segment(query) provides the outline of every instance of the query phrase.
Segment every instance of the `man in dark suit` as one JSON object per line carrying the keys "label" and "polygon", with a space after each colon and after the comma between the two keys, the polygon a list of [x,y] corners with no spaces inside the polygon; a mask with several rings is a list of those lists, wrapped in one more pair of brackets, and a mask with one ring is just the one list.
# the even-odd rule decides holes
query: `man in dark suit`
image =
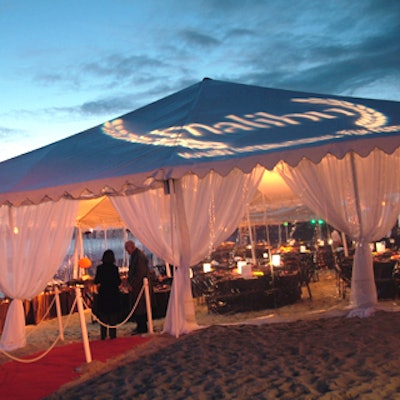
{"label": "man in dark suit", "polygon": [[[129,262],[128,281],[130,286],[131,300],[131,307],[135,304],[143,286],[143,279],[151,277],[148,265],[148,259],[141,249],[138,249],[133,241],[130,240],[125,243],[125,249],[130,256]],[[133,315],[138,327],[131,333],[133,334],[148,333],[147,320],[147,314],[145,296],[144,291],[138,303]]]}

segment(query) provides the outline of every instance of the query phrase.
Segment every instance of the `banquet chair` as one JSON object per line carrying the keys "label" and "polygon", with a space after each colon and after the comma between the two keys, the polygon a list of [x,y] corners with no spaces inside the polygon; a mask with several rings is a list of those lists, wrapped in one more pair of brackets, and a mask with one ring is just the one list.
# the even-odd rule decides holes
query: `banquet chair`
{"label": "banquet chair", "polygon": [[397,297],[397,286],[396,281],[394,276],[394,272],[397,264],[397,262],[393,260],[387,261],[374,261],[373,267],[374,269],[374,276],[378,299],[393,298]]}
{"label": "banquet chair", "polygon": [[317,266],[315,261],[314,260],[314,255],[310,253],[300,253],[299,255],[301,263],[305,264],[307,270],[309,275],[310,281],[317,282],[319,281],[319,274]]}
{"label": "banquet chair", "polygon": [[282,266],[281,270],[285,273],[298,273],[300,270],[300,259],[297,253],[284,253],[282,259]]}
{"label": "banquet chair", "polygon": [[283,258],[283,270],[289,273],[294,273],[298,274],[299,281],[300,287],[306,287],[309,295],[309,299],[312,299],[312,295],[310,286],[310,282],[314,274],[314,270],[307,261],[306,259],[302,259],[300,255],[296,253],[286,253]]}
{"label": "banquet chair", "polygon": [[352,275],[353,257],[346,257],[342,254],[337,256],[335,260],[336,282],[339,296],[345,299],[346,295],[346,291],[351,287],[351,279]]}
{"label": "banquet chair", "polygon": [[312,294],[310,286],[310,282],[312,278],[314,275],[314,270],[310,268],[308,264],[306,263],[301,262],[300,265],[300,279],[301,285],[307,288],[309,299],[312,300]]}

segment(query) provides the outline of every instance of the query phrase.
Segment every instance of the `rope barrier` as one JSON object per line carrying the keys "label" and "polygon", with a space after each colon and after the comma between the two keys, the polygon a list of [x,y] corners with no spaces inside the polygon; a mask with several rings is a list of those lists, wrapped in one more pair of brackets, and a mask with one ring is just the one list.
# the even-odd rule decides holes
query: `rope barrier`
{"label": "rope barrier", "polygon": [[[101,325],[108,328],[117,328],[123,325],[129,321],[137,307],[140,300],[143,295],[145,290],[145,286],[143,285],[131,310],[125,319],[120,323],[116,325],[109,325],[100,320],[93,312],[92,308],[88,305],[82,297],[82,302],[85,307],[91,310],[91,314],[94,320],[98,322]],[[40,360],[46,356],[56,345],[59,341],[61,337],[60,332],[49,348],[35,358],[27,359],[20,358],[13,355],[5,351],[0,348],[0,353],[13,360],[17,362],[24,363],[31,363],[36,362]],[[77,299],[76,296],[72,305],[66,321],[63,327],[64,332],[68,325],[74,309],[77,303]],[[53,305],[55,301],[55,296],[43,316],[39,322],[39,324],[44,321],[45,317],[49,314],[50,310]],[[33,333],[31,333],[26,337],[28,337]]]}
{"label": "rope barrier", "polygon": [[58,342],[60,338],[60,335],[58,335],[55,340],[47,350],[43,353],[36,357],[32,359],[24,359],[16,357],[0,349],[0,352],[9,358],[15,361],[23,363],[32,363],[38,361],[46,356],[55,346]]}
{"label": "rope barrier", "polygon": [[71,317],[74,313],[73,311],[77,303],[77,298],[75,298],[73,303],[71,307],[71,309],[68,315],[65,325],[63,327],[64,331],[65,329],[68,325],[70,321]]}
{"label": "rope barrier", "polygon": [[[45,320],[49,313],[52,307],[55,302],[55,297],[54,297],[50,304],[45,313],[41,318],[40,321],[35,325],[38,325]],[[32,331],[26,335],[27,338],[34,332]]]}
{"label": "rope barrier", "polygon": [[[36,362],[40,360],[46,356],[56,345],[60,339],[60,334],[58,334],[56,338],[47,350],[46,350],[42,353],[36,357],[31,359],[25,359],[14,356],[11,354],[5,351],[0,348],[0,353],[4,355],[12,360],[23,363],[31,363]],[[75,298],[70,310],[70,311],[65,324],[64,329],[67,327],[74,310],[77,300],[76,298]],[[51,307],[53,302],[50,305],[48,311]],[[41,323],[43,320],[42,318]]]}
{"label": "rope barrier", "polygon": [[[93,309],[91,312],[93,319],[101,325],[108,328],[117,328],[123,325],[129,321],[137,307],[140,300],[144,292],[144,286],[142,286],[141,291],[140,291],[135,303],[127,316],[123,321],[116,325],[109,325],[100,320],[93,312]],[[83,301],[85,305],[89,308],[91,308],[85,303],[87,302]]]}

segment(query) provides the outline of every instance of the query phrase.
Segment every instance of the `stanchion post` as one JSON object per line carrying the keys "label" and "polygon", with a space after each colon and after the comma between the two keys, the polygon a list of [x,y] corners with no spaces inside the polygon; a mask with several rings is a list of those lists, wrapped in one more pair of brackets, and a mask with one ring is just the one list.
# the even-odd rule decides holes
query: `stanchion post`
{"label": "stanchion post", "polygon": [[83,341],[86,360],[87,363],[91,363],[92,359],[89,343],[87,328],[85,318],[83,306],[82,295],[80,287],[76,286],[75,289],[77,304],[80,321],[82,336]]}
{"label": "stanchion post", "polygon": [[60,304],[59,290],[58,286],[55,286],[55,299],[57,316],[59,332],[60,339],[63,341],[64,341],[64,333],[62,321],[61,305]]}
{"label": "stanchion post", "polygon": [[148,330],[150,334],[153,334],[154,330],[153,329],[152,312],[150,295],[148,278],[144,278],[143,280],[145,295],[146,305],[148,324]]}

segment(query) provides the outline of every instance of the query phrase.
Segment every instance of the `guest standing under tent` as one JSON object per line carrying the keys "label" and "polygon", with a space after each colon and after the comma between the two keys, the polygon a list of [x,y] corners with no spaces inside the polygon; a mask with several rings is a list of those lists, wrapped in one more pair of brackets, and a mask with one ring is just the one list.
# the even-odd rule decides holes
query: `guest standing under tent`
{"label": "guest standing under tent", "polygon": [[116,339],[116,327],[112,327],[108,328],[107,325],[111,326],[115,326],[118,322],[121,313],[119,284],[121,284],[121,281],[118,268],[115,264],[115,256],[113,250],[106,250],[103,255],[101,264],[97,267],[94,283],[98,285],[97,310],[97,315],[100,321],[101,340],[106,339],[108,331],[110,339]]}
{"label": "guest standing under tent", "polygon": [[[128,253],[130,255],[129,260],[128,282],[130,286],[131,300],[131,306],[134,306],[141,291],[143,286],[143,282],[144,278],[148,278],[150,284],[150,271],[148,265],[148,258],[141,250],[137,248],[135,244],[132,240],[128,240],[125,244],[125,249]],[[144,294],[143,293],[138,303],[133,315],[138,327],[132,331],[132,335],[148,332],[146,302]],[[149,284],[149,288],[151,291],[151,287]]]}

